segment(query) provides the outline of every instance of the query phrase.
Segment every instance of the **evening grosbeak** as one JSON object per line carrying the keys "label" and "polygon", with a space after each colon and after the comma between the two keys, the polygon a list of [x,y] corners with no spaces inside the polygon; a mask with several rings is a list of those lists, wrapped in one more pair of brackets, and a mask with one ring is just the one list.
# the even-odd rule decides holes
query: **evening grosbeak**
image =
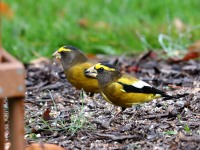
{"label": "evening grosbeak", "polygon": [[164,97],[174,98],[173,97],[168,95],[163,91],[157,89],[148,84],[147,83],[127,74],[122,73],[112,65],[105,63],[98,63],[85,71],[85,75],[90,77],[97,78],[100,90],[100,91],[105,100],[112,104],[117,106],[121,106],[123,110],[128,107],[132,107],[132,105],[140,104],[141,103],[148,102],[155,98]]}
{"label": "evening grosbeak", "polygon": [[77,48],[72,46],[64,46],[60,48],[51,56],[53,56],[60,59],[67,79],[72,85],[78,89],[82,89],[86,92],[92,93],[96,93],[99,91],[98,82],[97,80],[93,78],[87,77],[84,75],[84,71],[94,65],[94,63],[90,62],[86,56]]}

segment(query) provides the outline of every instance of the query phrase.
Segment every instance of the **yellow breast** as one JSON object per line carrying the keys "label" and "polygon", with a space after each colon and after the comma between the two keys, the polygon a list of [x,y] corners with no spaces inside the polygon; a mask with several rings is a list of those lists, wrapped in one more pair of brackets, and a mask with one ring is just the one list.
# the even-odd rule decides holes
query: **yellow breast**
{"label": "yellow breast", "polygon": [[82,89],[87,92],[95,93],[99,91],[98,82],[96,79],[89,78],[84,75],[84,71],[90,67],[92,66],[92,64],[88,62],[84,62],[86,63],[83,63],[75,65],[69,69],[64,71],[66,76],[68,80],[72,85],[78,89]]}

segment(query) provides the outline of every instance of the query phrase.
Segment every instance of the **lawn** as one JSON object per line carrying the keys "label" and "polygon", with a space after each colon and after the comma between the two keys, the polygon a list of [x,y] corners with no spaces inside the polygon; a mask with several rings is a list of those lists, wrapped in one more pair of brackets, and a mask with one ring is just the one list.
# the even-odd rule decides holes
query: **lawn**
{"label": "lawn", "polygon": [[170,44],[176,49],[178,48],[183,49],[191,43],[200,38],[199,7],[199,0],[162,0],[164,1],[157,0],[153,1],[149,0],[125,0],[121,1],[117,0],[98,0],[94,1],[90,0],[58,0],[60,1],[52,0],[47,1],[45,0],[36,1],[32,0],[27,1],[17,0],[6,0],[5,3],[7,3],[11,9],[13,14],[9,17],[3,16],[2,24],[3,45],[5,49],[24,62],[27,62],[33,59],[41,56],[50,57],[53,52],[59,47],[63,45],[73,45],[78,47],[88,53],[102,53],[119,55],[124,52],[131,52],[135,53],[150,49],[162,49],[160,42],[158,40],[159,35],[162,33],[169,36],[171,40]]}
{"label": "lawn", "polygon": [[[26,63],[26,78],[25,80],[26,90],[24,102],[25,118],[25,140],[28,145],[35,142],[42,143],[50,143],[59,145],[67,149],[200,149],[200,128],[199,124],[200,120],[200,80],[199,76],[200,72],[199,47],[200,44],[193,45],[192,50],[185,54],[179,52],[186,49],[192,43],[200,39],[199,6],[198,0],[142,0],[81,0],[45,0],[36,1],[30,0],[4,0],[4,10],[0,4],[0,12],[2,16],[2,39],[3,47],[24,63]],[[167,99],[163,98],[155,99],[146,103],[128,108],[120,114],[116,115],[119,109],[106,101],[98,92],[91,97],[81,90],[77,90],[69,81],[66,77],[60,62],[44,61],[34,61],[34,63],[27,63],[32,60],[41,57],[51,58],[53,52],[63,45],[72,45],[78,47],[86,53],[95,53],[107,54],[100,57],[96,57],[96,61],[102,62],[106,61],[117,66],[121,72],[134,76],[173,96],[173,98]],[[130,93],[129,88],[134,90],[132,94],[143,91],[137,90],[147,86],[140,86],[140,82],[134,82],[126,83],[130,79],[122,78],[116,84],[122,84],[121,81],[125,83],[120,89],[115,88],[111,93],[120,90],[124,94]],[[6,144],[9,144],[10,135],[8,129],[9,122],[7,101],[6,99],[4,104],[5,116],[5,132]],[[166,55],[158,55],[163,53],[156,53],[147,49],[158,51],[163,49],[168,50]],[[176,57],[165,58],[176,52],[178,57],[182,54],[187,57],[180,58]],[[113,122],[108,123],[113,116],[115,116]],[[131,53],[139,54],[137,55],[127,55]],[[2,59],[3,64],[8,62]],[[186,58],[193,59],[188,62]],[[119,95],[119,99],[123,96]]]}

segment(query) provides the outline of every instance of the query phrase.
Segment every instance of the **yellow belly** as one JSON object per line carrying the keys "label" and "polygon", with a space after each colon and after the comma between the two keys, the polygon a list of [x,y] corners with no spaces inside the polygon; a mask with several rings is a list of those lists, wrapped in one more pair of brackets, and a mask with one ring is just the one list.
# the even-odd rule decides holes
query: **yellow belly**
{"label": "yellow belly", "polygon": [[95,79],[89,78],[84,75],[84,71],[93,65],[87,62],[86,63],[78,64],[65,71],[64,71],[66,76],[68,80],[72,85],[78,89],[82,89],[87,92],[95,93],[99,92],[98,81]]}

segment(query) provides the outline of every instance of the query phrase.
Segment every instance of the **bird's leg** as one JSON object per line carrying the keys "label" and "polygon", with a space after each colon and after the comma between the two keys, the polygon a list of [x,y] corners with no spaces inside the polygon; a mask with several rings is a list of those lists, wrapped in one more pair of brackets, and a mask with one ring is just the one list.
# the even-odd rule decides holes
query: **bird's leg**
{"label": "bird's leg", "polygon": [[121,107],[121,110],[120,110],[116,113],[114,117],[118,117],[120,113],[121,114],[124,110],[125,111],[126,108],[125,107]]}

